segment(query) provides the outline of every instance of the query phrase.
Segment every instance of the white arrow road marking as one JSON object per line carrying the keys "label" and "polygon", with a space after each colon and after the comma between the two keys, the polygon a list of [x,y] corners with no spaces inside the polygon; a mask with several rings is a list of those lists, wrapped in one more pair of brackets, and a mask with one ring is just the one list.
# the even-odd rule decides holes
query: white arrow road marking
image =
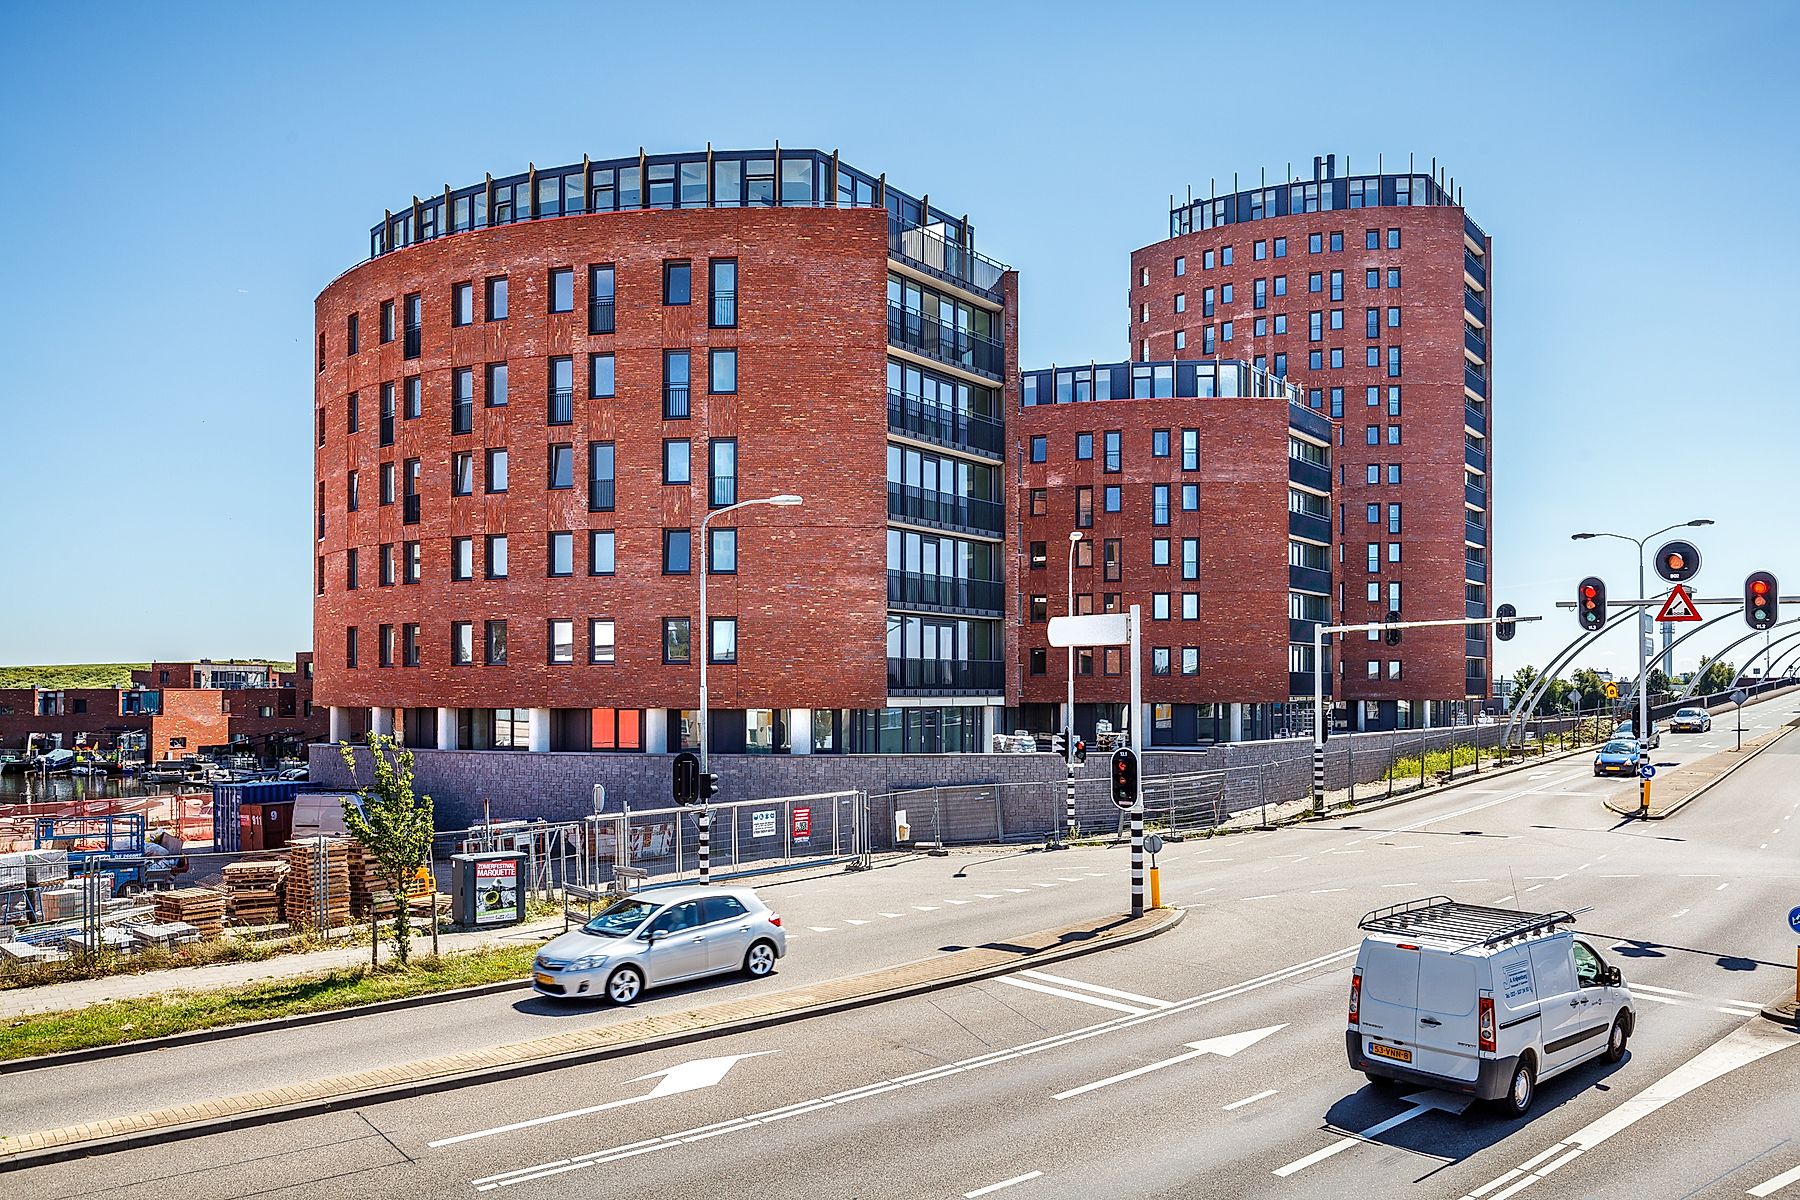
{"label": "white arrow road marking", "polygon": [[977,1198],[1026,1181],[1041,1177],[1043,1171],[1034,1171],[1029,1173],[1017,1176],[994,1184],[979,1188],[963,1194],[965,1200],[973,1200]]}
{"label": "white arrow road marking", "polygon": [[1142,1015],[1153,1010],[1147,1008],[1130,1005],[1102,997],[1039,983],[1011,976],[1003,976],[998,981],[1023,989],[1077,1001],[1134,1015]]}
{"label": "white arrow road marking", "polygon": [[1472,1098],[1431,1090],[1410,1095],[1403,1099],[1412,1106],[1405,1111],[1351,1136],[1345,1137],[1324,1148],[1273,1171],[1274,1175],[1285,1178],[1390,1130],[1427,1112],[1442,1111],[1460,1114],[1472,1103]]}
{"label": "white arrow road marking", "polygon": [[1770,1022],[1756,1021],[1736,1030],[1610,1112],[1498,1179],[1467,1194],[1462,1200],[1477,1200],[1503,1181],[1511,1181],[1505,1189],[1494,1193],[1487,1200],[1505,1200],[1667,1105],[1714,1080],[1800,1042],[1800,1037]]}
{"label": "white arrow road marking", "polygon": [[1021,975],[1043,982],[1074,988],[1144,1005],[1149,1008],[1165,1008],[1170,1006],[1170,1002],[1034,970],[1024,970]]}
{"label": "white arrow road marking", "polygon": [[1107,1036],[1145,1023],[1183,1014],[1269,986],[1288,982],[1337,965],[1357,952],[1358,946],[1353,945],[1185,1000],[1147,1014],[1116,1017],[1066,1033],[1052,1036],[770,1110],[522,1168],[516,1168],[470,1181],[478,1190],[484,1192],[647,1154],[722,1135],[745,1133],[786,1117],[814,1112],[900,1090],[934,1083],[955,1075],[1059,1049],[1094,1038]]}
{"label": "white arrow road marking", "polygon": [[744,1059],[774,1052],[764,1051],[696,1060],[638,1077],[627,1082],[640,1082],[661,1077],[656,1086],[645,1094],[430,1142],[429,1148],[438,1148],[628,1106],[663,1097],[713,1086],[722,1081],[733,1066]]}
{"label": "white arrow road marking", "polygon": [[1800,1165],[1777,1176],[1756,1187],[1749,1190],[1747,1194],[1759,1198],[1767,1197],[1800,1180]]}
{"label": "white arrow road marking", "polygon": [[1057,1094],[1053,1098],[1060,1101],[1103,1088],[1208,1054],[1231,1057],[1276,1032],[1287,1027],[1285,1023],[1280,1025],[1188,1043],[1189,1052],[1125,1072]]}

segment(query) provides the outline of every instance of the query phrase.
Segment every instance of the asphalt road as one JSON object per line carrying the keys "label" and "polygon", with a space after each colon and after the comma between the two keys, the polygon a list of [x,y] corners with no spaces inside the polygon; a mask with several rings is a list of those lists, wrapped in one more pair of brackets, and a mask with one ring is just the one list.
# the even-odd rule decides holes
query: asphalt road
{"label": "asphalt road", "polygon": [[[1793,987],[1793,940],[1783,916],[1800,898],[1800,739],[1790,736],[1669,822],[1620,821],[1599,800],[1631,783],[1593,779],[1585,758],[1467,786],[1430,799],[1303,828],[1171,846],[1163,856],[1165,899],[1191,908],[1182,927],[1149,942],[947,991],[651,1054],[4,1176],[8,1196],[422,1196],[1005,1196],[1481,1196],[1800,1196],[1800,1120],[1793,1115],[1800,1037],[1752,1014]],[[1641,1013],[1630,1056],[1615,1068],[1592,1064],[1546,1084],[1528,1120],[1438,1110],[1369,1084],[1343,1061],[1344,1008],[1358,916],[1369,908],[1429,894],[1539,908],[1585,908],[1577,927],[1632,984]],[[1125,887],[1119,850],[917,860],[887,871],[772,890],[797,939],[782,979],[835,962],[863,967],[1116,908]],[[7,1123],[41,1125],[55,1086],[122,1095],[143,1109],[134,1058],[8,1080]],[[606,1020],[606,1010],[556,1017],[507,1002],[443,1022],[450,1005],[418,1011],[431,1052],[450,1048],[464,1021],[521,1020],[527,1037],[556,1020]],[[236,1065],[173,1058],[216,1092],[262,1085]],[[1666,737],[1658,763],[1702,753],[1714,734]],[[1773,728],[1800,707],[1790,700],[1746,710],[1746,723]],[[317,1028],[307,1042],[363,1037],[361,1020]],[[257,1066],[314,1047],[250,1055]]]}

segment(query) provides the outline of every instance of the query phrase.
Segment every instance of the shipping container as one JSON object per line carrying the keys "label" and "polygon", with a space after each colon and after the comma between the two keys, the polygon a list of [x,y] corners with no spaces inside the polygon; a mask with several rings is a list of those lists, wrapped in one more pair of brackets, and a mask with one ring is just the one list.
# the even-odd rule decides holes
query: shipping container
{"label": "shipping container", "polygon": [[213,825],[214,847],[215,851],[233,851],[242,849],[240,827],[240,809],[243,804],[252,802],[291,801],[298,795],[303,785],[296,781],[273,780],[213,785]]}

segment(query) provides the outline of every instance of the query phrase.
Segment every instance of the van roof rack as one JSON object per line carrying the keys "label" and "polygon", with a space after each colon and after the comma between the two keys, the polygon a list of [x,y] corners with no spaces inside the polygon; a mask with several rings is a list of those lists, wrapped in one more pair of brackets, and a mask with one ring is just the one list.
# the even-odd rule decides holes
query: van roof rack
{"label": "van roof rack", "polygon": [[1366,912],[1359,922],[1360,929],[1377,933],[1435,939],[1459,943],[1459,949],[1499,946],[1515,940],[1546,932],[1576,919],[1569,911],[1539,913],[1460,903],[1443,896],[1432,896]]}

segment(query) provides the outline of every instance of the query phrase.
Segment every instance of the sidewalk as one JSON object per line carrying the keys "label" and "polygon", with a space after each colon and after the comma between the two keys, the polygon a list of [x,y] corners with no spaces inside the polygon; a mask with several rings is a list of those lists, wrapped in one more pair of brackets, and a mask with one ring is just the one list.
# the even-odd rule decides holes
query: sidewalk
{"label": "sidewalk", "polygon": [[749,995],[680,1012],[576,1030],[544,1038],[422,1060],[62,1128],[0,1139],[0,1171],[313,1115],[349,1104],[369,1104],[523,1075],[751,1030],[780,1022],[846,1010],[1013,972],[1030,963],[1048,963],[1138,941],[1173,929],[1186,914],[1181,909],[1162,909],[1134,918],[1117,914],[997,943],[943,953],[913,963],[784,991]]}

